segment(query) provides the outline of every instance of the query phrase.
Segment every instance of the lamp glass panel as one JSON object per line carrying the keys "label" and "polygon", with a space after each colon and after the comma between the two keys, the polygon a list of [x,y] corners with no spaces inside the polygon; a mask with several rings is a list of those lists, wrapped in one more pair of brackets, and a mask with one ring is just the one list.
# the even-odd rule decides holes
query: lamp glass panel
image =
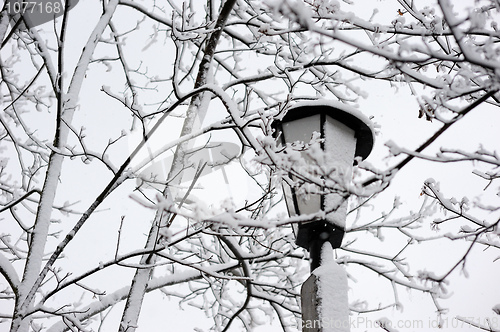
{"label": "lamp glass panel", "polygon": [[[283,123],[282,126],[282,132],[285,142],[289,143],[298,142],[296,141],[308,143],[311,139],[314,131],[320,133],[321,129],[321,118],[319,114],[315,114],[307,117]],[[301,215],[316,213],[321,210],[321,196],[317,194],[309,194],[307,195],[297,195],[297,205],[296,207]],[[290,215],[296,215],[296,212],[294,208],[293,199],[290,188],[285,188],[285,197],[287,199],[287,205]],[[300,152],[306,163],[311,161],[305,152]],[[285,187],[289,185],[284,184]]]}
{"label": "lamp glass panel", "polygon": [[[326,185],[332,186],[340,192],[344,191],[346,186],[352,181],[352,169],[356,146],[355,131],[342,123],[328,116],[327,115],[324,127],[325,167],[331,172]],[[345,223],[347,211],[347,201],[342,194],[334,193],[325,195],[324,204],[325,211],[334,211],[326,215],[327,221],[341,228],[345,229]]]}
{"label": "lamp glass panel", "polygon": [[284,136],[285,142],[292,143],[296,141],[306,142],[310,142],[313,132],[320,132],[321,128],[320,118],[320,114],[316,114],[310,116],[291,121],[285,122],[282,124],[282,128]]}

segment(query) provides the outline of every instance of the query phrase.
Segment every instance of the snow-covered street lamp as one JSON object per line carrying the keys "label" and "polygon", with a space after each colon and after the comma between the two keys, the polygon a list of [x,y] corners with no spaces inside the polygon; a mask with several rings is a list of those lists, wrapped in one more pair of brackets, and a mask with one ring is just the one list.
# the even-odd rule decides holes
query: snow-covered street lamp
{"label": "snow-covered street lamp", "polygon": [[[276,125],[277,130],[283,146],[287,143],[301,142],[308,143],[315,132],[320,135],[323,154],[320,167],[327,171],[329,179],[324,176],[322,180],[335,187],[332,179],[349,182],[352,176],[352,167],[357,156],[364,160],[370,153],[374,142],[374,135],[370,121],[357,110],[339,102],[319,101],[299,102],[289,109],[286,115]],[[299,194],[295,188],[284,183],[285,198],[288,210],[290,216],[313,214],[321,211],[325,211],[325,219],[300,223],[296,230],[296,243],[310,252],[312,270],[319,266],[319,260],[321,245],[326,241],[330,242],[333,248],[339,248],[344,234],[347,204],[347,200],[340,187],[338,192],[330,191],[326,193],[320,189],[316,193]],[[307,153],[303,151],[302,156],[307,164],[318,164],[318,160],[312,160]],[[291,174],[292,179],[297,177]]]}
{"label": "snow-covered street lamp", "polygon": [[370,154],[374,141],[374,133],[370,121],[357,110],[338,102],[327,102],[318,100],[313,102],[301,102],[291,107],[283,118],[275,124],[282,146],[299,142],[296,146],[307,148],[313,137],[320,138],[320,149],[305,149],[301,153],[302,161],[297,164],[307,168],[304,173],[293,165],[290,174],[292,182],[305,184],[310,179],[317,190],[300,190],[284,181],[285,199],[290,216],[321,215],[321,219],[314,218],[310,221],[300,223],[296,229],[296,243],[309,251],[311,262],[311,275],[302,286],[301,293],[302,319],[301,324],[303,332],[346,332],[350,331],[347,291],[347,276],[345,271],[333,258],[333,249],[340,247],[345,230],[348,194],[345,189],[349,186],[352,176],[352,169],[357,157],[364,159]]}

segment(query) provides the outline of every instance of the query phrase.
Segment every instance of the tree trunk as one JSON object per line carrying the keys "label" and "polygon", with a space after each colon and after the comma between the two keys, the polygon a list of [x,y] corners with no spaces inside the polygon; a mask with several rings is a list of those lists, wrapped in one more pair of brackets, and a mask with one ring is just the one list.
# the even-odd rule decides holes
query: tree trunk
{"label": "tree trunk", "polygon": [[[142,304],[150,278],[154,268],[150,267],[142,269],[137,269],[131,284],[130,290],[122,317],[119,329],[120,332],[132,332],[136,330]],[[197,79],[194,86],[195,89],[205,85],[209,76],[210,67],[217,44],[228,17],[237,0],[227,0],[223,6],[214,30],[206,46],[202,60],[200,64]],[[193,97],[188,108],[182,130],[180,135],[181,137],[190,133],[198,127],[202,122],[207,110],[210,99],[207,95],[211,92],[203,92]],[[191,141],[180,143],[177,147],[171,169],[170,168],[168,179],[173,179],[170,185],[180,184],[182,180],[182,170],[186,161],[186,151],[191,143]],[[146,244],[146,248],[153,248],[157,240],[159,229],[164,226],[171,214],[165,215],[162,211],[158,211],[152,224]],[[176,195],[170,189],[171,187],[167,186],[162,194],[168,199],[174,200]],[[141,264],[147,263],[149,265],[154,264],[155,260],[154,255],[142,256]]]}

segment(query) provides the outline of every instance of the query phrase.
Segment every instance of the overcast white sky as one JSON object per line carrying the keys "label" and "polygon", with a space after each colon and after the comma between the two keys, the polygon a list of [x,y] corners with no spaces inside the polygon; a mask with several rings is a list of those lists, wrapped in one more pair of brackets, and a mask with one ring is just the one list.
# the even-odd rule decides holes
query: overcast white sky
{"label": "overcast white sky", "polygon": [[[383,143],[391,140],[401,146],[415,148],[427,137],[439,128],[439,124],[418,119],[418,105],[405,86],[401,86],[398,90],[377,82],[359,82],[368,94],[368,98],[359,100],[359,109],[380,126],[374,150],[367,160],[382,169],[394,164],[394,159],[387,159],[388,152]],[[499,263],[491,264],[496,255],[477,246],[467,263],[468,277],[455,272],[448,288],[453,289],[453,296],[443,302],[443,307],[450,307],[448,318],[448,327],[438,331],[457,331],[457,325],[452,325],[452,316],[460,315],[482,320],[495,317],[490,308],[499,303],[500,285],[497,280],[500,273]],[[390,208],[394,195],[400,196],[404,204],[402,211],[417,210],[422,201],[421,188],[425,180],[432,177],[441,183],[443,191],[460,199],[463,195],[478,196],[486,183],[471,173],[472,167],[459,167],[449,164],[443,165],[413,161],[399,173],[388,190],[377,200],[373,210],[373,216],[377,216],[382,211]],[[474,111],[447,132],[425,152],[430,154],[441,146],[473,150],[483,143],[485,148],[500,151],[500,141],[497,126],[500,121],[500,115],[497,109],[484,105]],[[163,301],[161,294],[148,294],[142,312],[138,331],[164,331],[169,330],[190,331],[195,327],[207,328],[211,319],[202,320],[202,313],[185,305],[183,310],[179,311],[176,302]],[[369,325],[379,318],[386,316],[396,324],[423,323],[423,330],[434,330],[435,311],[428,297],[415,292],[407,293],[403,291],[399,294],[405,306],[403,311],[390,310],[368,316],[374,321],[359,320],[355,313],[351,318],[357,322],[350,331],[372,330]],[[411,261],[414,269],[446,269],[454,264],[453,257],[460,257],[466,247],[441,242],[437,244],[421,244],[412,249]],[[225,175],[219,170],[199,180],[205,188],[217,187],[217,193],[223,197],[223,191],[230,192],[233,196],[242,200],[252,195],[250,184],[239,182],[238,172],[227,166]],[[75,241],[75,245],[68,248],[68,256],[80,256],[79,266],[71,267],[78,271],[94,265],[93,259],[101,252],[113,253],[114,243],[106,239],[105,232],[94,234],[94,243],[87,245]],[[385,300],[391,290],[390,285],[371,275],[349,283],[351,299],[364,298],[372,303]],[[102,112],[95,130],[103,130],[114,122],[113,110],[115,106],[104,95],[88,95],[84,93],[81,99],[81,110],[98,110],[106,107],[107,112]],[[93,26],[86,21],[86,11],[95,9],[96,1],[81,1],[75,9],[72,18],[76,23],[73,29],[80,29],[81,41],[73,35],[72,48],[77,51],[81,49],[88,33],[85,28]],[[396,1],[382,0],[379,4],[380,15],[395,15],[399,6]],[[144,233],[148,225],[128,225],[123,234],[131,241],[130,248],[134,247],[133,233]],[[150,148],[154,150],[159,142],[175,138],[175,131],[169,126],[168,131],[171,135],[163,135],[156,141],[151,141]],[[101,84],[99,69],[88,73],[87,84]],[[116,202],[111,199],[102,208],[117,206],[130,211],[132,202]],[[78,190],[95,191],[102,189],[94,186],[95,182],[83,184]],[[88,227],[82,229],[81,237],[86,239],[85,232],[94,232],[97,226],[90,221]],[[256,331],[278,331],[280,327],[265,325]],[[228,137],[222,134],[216,141],[236,141],[234,136]],[[218,200],[213,190],[206,190],[207,199]],[[110,229],[117,229],[118,219],[107,224]],[[112,315],[120,316],[122,305],[112,310]],[[114,320],[110,320],[103,330],[114,329]],[[114,277],[109,280],[98,279],[98,283],[114,284]],[[132,138],[122,151],[135,146]],[[77,118],[93,116],[89,113],[77,114]],[[391,244],[391,238],[389,233],[383,245]],[[81,245],[85,246],[85,258],[81,253]],[[409,328],[401,331],[419,331]],[[131,273],[124,273],[124,277],[130,277]],[[380,289],[388,289],[382,295]],[[470,330],[464,326],[458,330]],[[138,53],[138,57],[149,53]],[[116,123],[117,131],[122,129]],[[491,204],[499,205],[497,200]],[[369,245],[378,245],[374,241]]]}

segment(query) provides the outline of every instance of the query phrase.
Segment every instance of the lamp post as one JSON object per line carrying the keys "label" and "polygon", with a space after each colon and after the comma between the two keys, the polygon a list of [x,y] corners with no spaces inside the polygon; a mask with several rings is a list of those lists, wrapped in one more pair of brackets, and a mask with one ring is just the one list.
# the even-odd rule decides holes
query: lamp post
{"label": "lamp post", "polygon": [[[365,158],[370,154],[374,141],[374,134],[370,121],[358,111],[342,103],[318,100],[298,103],[289,109],[285,116],[275,124],[282,146],[288,143],[301,142],[308,143],[316,131],[320,136],[322,153],[314,158],[305,152],[301,152],[305,163],[312,167],[319,165],[324,172],[320,176],[319,190],[315,193],[300,194],[295,187],[285,183],[283,185],[289,216],[313,214],[321,211],[325,219],[302,222],[295,228],[297,245],[308,250],[310,255],[312,273],[301,289],[302,305],[302,323],[303,331],[348,331],[347,278],[344,271],[333,259],[332,249],[339,248],[344,235],[348,196],[342,188],[352,178],[352,168],[356,157]],[[291,173],[292,180],[297,177]],[[335,181],[344,183],[339,185]]]}

